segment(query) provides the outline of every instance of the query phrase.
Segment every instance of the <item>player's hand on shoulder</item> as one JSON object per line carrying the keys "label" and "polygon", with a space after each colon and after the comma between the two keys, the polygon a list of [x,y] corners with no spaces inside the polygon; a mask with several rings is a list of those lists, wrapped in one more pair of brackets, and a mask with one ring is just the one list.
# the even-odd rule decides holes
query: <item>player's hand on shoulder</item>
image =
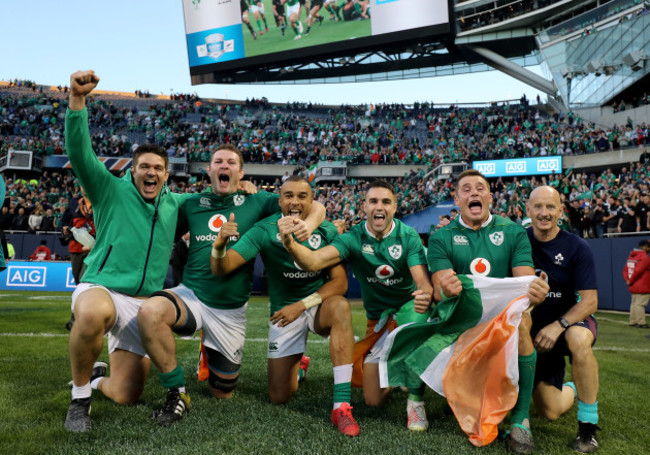
{"label": "player's hand on shoulder", "polygon": [[242,191],[247,194],[256,194],[258,191],[258,187],[251,182],[246,180],[240,180],[238,188],[238,190]]}
{"label": "player's hand on shoulder", "polygon": [[72,74],[70,78],[70,87],[71,95],[76,96],[84,96],[90,93],[97,85],[100,79],[95,74],[93,70],[89,70],[87,71],[78,71]]}
{"label": "player's hand on shoulder", "polygon": [[337,230],[339,235],[345,233],[347,230],[346,221],[342,219],[338,219],[333,221],[333,223],[335,226]]}
{"label": "player's hand on shoulder", "polygon": [[543,271],[540,276],[537,278],[530,284],[527,296],[528,296],[531,306],[535,306],[541,304],[545,299],[550,289],[550,288],[547,282],[547,274]]}

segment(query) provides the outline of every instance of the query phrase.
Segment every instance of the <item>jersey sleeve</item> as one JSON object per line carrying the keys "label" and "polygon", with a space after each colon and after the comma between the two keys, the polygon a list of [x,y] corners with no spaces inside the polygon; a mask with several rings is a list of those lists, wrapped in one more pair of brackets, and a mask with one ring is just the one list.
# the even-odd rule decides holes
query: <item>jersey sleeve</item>
{"label": "jersey sleeve", "polygon": [[408,235],[408,240],[405,246],[408,252],[407,261],[408,266],[411,267],[417,265],[427,265],[427,258],[425,253],[424,248],[418,234]]}
{"label": "jersey sleeve", "polygon": [[244,259],[247,262],[256,257],[261,250],[266,236],[266,232],[260,223],[257,223],[250,229],[233,245],[232,249],[241,255]]}
{"label": "jersey sleeve", "polygon": [[333,246],[338,250],[340,257],[341,261],[347,260],[352,252],[353,245],[356,244],[354,234],[351,232],[347,232],[335,238],[331,244]]}
{"label": "jersey sleeve", "polygon": [[65,123],[65,141],[68,158],[76,175],[92,204],[96,205],[103,196],[112,196],[112,191],[108,189],[113,180],[117,180],[106,168],[104,164],[99,161],[92,148],[90,134],[88,126],[88,112],[86,108],[78,111],[67,109]]}
{"label": "jersey sleeve", "polygon": [[578,238],[578,243],[573,255],[572,262],[573,270],[575,274],[575,282],[576,290],[588,290],[597,289],[597,280],[595,262],[592,251],[584,240]]}
{"label": "jersey sleeve", "polygon": [[326,223],[328,224],[323,224],[323,232],[325,240],[325,243],[328,245],[332,243],[338,236],[339,235],[337,230],[335,226],[332,224]]}
{"label": "jersey sleeve", "polygon": [[431,274],[435,273],[440,270],[453,269],[453,265],[450,258],[450,255],[445,246],[444,237],[441,235],[444,230],[440,230],[433,233],[430,237],[428,245],[428,252],[427,259],[429,270]]}
{"label": "jersey sleeve", "polygon": [[534,268],[534,264],[532,258],[532,248],[527,234],[524,228],[521,228],[512,233],[516,236],[513,248],[511,263],[511,268],[522,266],[529,266]]}
{"label": "jersey sleeve", "polygon": [[279,200],[279,195],[264,191],[257,194],[260,199],[260,203],[262,211],[262,216],[263,218],[274,214],[280,211]]}

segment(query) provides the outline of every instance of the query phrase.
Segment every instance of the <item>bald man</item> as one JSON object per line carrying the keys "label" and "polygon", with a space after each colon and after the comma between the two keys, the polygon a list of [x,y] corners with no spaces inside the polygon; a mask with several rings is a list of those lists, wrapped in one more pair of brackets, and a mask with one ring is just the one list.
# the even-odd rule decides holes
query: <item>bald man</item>
{"label": "bald man", "polygon": [[[531,335],[538,353],[533,398],[537,413],[553,421],[571,408],[577,396],[579,429],[573,447],[577,452],[589,453],[597,450],[598,412],[597,408],[598,376],[598,365],[592,349],[597,335],[597,324],[593,314],[597,309],[597,282],[593,255],[587,243],[579,237],[559,228],[558,223],[562,210],[559,192],[550,186],[541,186],[532,191],[527,204],[527,212],[533,223],[527,230],[532,249],[534,265],[537,273],[546,272],[550,289],[544,302],[533,309]],[[569,356],[572,368],[573,382],[563,383],[565,371],[565,356]]]}

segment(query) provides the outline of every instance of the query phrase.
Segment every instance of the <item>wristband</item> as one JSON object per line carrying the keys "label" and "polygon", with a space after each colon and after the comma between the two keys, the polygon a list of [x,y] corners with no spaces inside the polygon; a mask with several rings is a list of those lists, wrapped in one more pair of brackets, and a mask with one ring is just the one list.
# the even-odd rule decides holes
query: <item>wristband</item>
{"label": "wristband", "polygon": [[305,306],[305,310],[319,305],[322,303],[322,297],[316,292],[302,299]]}
{"label": "wristband", "polygon": [[220,249],[216,249],[213,245],[211,252],[211,256],[216,259],[220,259],[226,256],[226,249],[224,248]]}

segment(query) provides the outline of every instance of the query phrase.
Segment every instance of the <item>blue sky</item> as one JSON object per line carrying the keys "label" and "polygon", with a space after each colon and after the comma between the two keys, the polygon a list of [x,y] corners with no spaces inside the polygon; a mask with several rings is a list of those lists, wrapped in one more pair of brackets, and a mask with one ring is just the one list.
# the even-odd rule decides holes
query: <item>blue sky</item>
{"label": "blue sky", "polygon": [[242,99],[265,96],[273,102],[300,101],[333,104],[347,103],[352,104],[394,102],[432,101],[436,103],[481,102],[518,98],[524,93],[533,100],[538,94],[536,90],[496,71],[468,75],[386,82],[314,85],[191,85],[190,79],[181,0],[116,0],[112,1],[88,0],[11,0],[2,2],[0,36],[0,80],[27,79],[50,85],[67,85],[72,72],[82,69],[94,69],[101,80],[99,89],[124,91],[149,90],[152,94],[193,93],[209,98]]}

